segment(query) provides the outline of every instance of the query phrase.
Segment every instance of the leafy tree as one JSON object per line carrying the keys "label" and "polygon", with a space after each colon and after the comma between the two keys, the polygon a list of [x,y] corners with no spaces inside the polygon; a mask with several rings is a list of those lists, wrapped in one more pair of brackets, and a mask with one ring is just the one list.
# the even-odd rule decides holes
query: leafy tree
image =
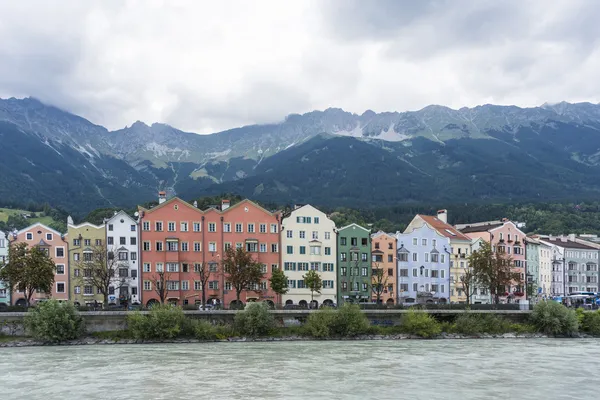
{"label": "leafy tree", "polygon": [[240,300],[241,292],[245,290],[250,290],[258,293],[261,290],[256,288],[260,283],[264,275],[262,271],[262,264],[254,260],[251,253],[247,252],[242,248],[235,249],[231,247],[226,250],[223,262],[223,268],[228,277],[229,281],[236,292],[236,296],[237,304],[240,304]]}
{"label": "leafy tree", "polygon": [[388,280],[388,276],[384,272],[384,270],[380,267],[379,263],[374,263],[371,288],[373,293],[376,297],[376,302],[378,305],[381,301],[381,297],[387,285]]}
{"label": "leafy tree", "polygon": [[322,287],[322,280],[318,272],[314,270],[309,270],[303,277],[306,286],[311,292],[311,303],[312,303],[315,292],[320,294]]}
{"label": "leafy tree", "polygon": [[84,331],[84,322],[72,303],[62,303],[56,300],[50,300],[42,303],[38,306],[29,310],[24,320],[24,323],[29,334],[38,339],[56,342],[66,340],[76,339],[81,336]]}
{"label": "leafy tree", "polygon": [[30,306],[31,298],[36,290],[40,292],[51,293],[54,282],[56,267],[54,263],[47,254],[46,250],[37,246],[31,247],[24,243],[17,243],[9,247],[9,255],[8,262],[0,272],[0,279],[6,282],[12,291],[19,290],[24,292],[27,306]]}
{"label": "leafy tree", "polygon": [[199,280],[201,286],[202,298],[202,309],[205,310],[206,302],[206,290],[207,284],[210,278],[210,273],[209,268],[207,263],[198,263],[194,265],[195,270],[198,274]]}
{"label": "leafy tree", "polygon": [[471,304],[471,296],[474,294],[476,282],[475,281],[475,274],[471,268],[465,268],[462,274],[459,279],[462,284],[462,287],[465,293],[466,297],[466,303],[467,305]]}
{"label": "leafy tree", "polygon": [[288,285],[288,281],[287,277],[284,272],[284,271],[279,268],[272,271],[272,275],[269,281],[271,289],[280,297],[278,302],[281,306],[281,296],[285,294],[289,291]]}
{"label": "leafy tree", "polygon": [[512,259],[504,253],[494,252],[490,244],[484,241],[479,250],[472,252],[469,258],[469,264],[472,268],[474,280],[489,290],[493,298],[494,304],[499,304],[500,291],[504,291],[505,287],[515,283],[520,285],[521,281],[521,277],[519,273],[513,271]]}
{"label": "leafy tree", "polygon": [[92,253],[84,253],[82,258],[73,265],[84,273],[77,278],[83,285],[90,285],[96,288],[103,296],[103,305],[105,309],[108,305],[108,300],[110,293],[110,289],[120,285],[120,279],[118,275],[118,270],[121,265],[115,256],[114,252],[104,245],[97,245],[92,248]]}
{"label": "leafy tree", "polygon": [[155,273],[150,280],[153,287],[159,298],[160,303],[164,305],[168,295],[169,291],[168,286],[168,282],[170,278],[170,274],[163,269],[163,270],[155,272]]}

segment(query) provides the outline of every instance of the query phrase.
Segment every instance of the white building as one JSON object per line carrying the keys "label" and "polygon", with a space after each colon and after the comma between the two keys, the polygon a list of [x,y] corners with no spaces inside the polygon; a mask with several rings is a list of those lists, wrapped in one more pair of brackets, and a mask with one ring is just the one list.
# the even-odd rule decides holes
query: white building
{"label": "white building", "polygon": [[127,301],[131,304],[135,304],[140,302],[140,285],[139,234],[138,222],[123,211],[119,211],[112,218],[105,220],[106,228],[106,239],[107,251],[113,252],[114,256],[118,261],[118,272],[119,282],[115,285],[114,292],[109,295],[109,303],[120,305],[122,301]]}
{"label": "white building", "polygon": [[296,208],[282,221],[281,236],[281,243],[282,263],[284,272],[288,278],[289,292],[281,298],[284,304],[297,304],[306,307],[311,301],[311,291],[306,287],[303,276],[310,270],[318,271],[322,280],[323,286],[320,293],[314,293],[314,305],[337,303],[336,292],[336,275],[337,241],[335,223],[327,217],[324,213],[309,205]]}
{"label": "white building", "polygon": [[[9,244],[4,232],[0,231],[0,269],[3,265],[8,259],[8,248]],[[1,281],[0,284],[0,308],[2,304],[9,304],[10,300],[10,292]]]}

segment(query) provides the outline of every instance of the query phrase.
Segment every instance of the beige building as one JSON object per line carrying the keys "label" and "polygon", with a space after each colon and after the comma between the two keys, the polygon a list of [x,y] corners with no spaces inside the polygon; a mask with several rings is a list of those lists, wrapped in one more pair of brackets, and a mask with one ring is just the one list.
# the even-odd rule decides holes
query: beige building
{"label": "beige building", "polygon": [[311,291],[305,286],[304,276],[310,269],[319,272],[323,285],[321,292],[313,294],[314,305],[319,306],[324,303],[329,304],[337,303],[336,288],[336,278],[337,242],[335,223],[319,210],[309,205],[297,208],[283,219],[281,230],[281,249],[283,270],[288,279],[289,292],[281,298],[284,304],[294,304],[307,307],[311,301]]}
{"label": "beige building", "polygon": [[552,265],[553,255],[552,246],[549,245],[543,242],[539,241],[539,272],[539,288],[542,290],[539,292],[539,296],[545,298],[551,296],[552,278]]}

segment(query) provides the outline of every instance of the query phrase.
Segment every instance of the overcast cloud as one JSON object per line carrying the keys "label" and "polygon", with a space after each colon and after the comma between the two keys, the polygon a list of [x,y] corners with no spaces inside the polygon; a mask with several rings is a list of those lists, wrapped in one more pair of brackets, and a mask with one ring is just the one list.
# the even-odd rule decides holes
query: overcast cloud
{"label": "overcast cloud", "polygon": [[211,1],[160,1],[0,0],[0,98],[33,96],[115,130],[137,121],[167,123],[184,130],[207,133],[252,123],[281,121],[286,115],[337,106],[351,112],[415,110],[434,103],[456,108],[489,103],[534,106],[547,101],[600,101],[600,1],[590,0],[535,0],[523,1],[467,0]]}

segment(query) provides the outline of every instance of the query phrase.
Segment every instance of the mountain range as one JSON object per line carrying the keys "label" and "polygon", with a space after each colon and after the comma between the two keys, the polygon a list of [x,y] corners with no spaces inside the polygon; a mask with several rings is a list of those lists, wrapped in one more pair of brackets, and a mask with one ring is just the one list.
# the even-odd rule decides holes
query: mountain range
{"label": "mountain range", "polygon": [[456,110],[434,105],[412,112],[394,112],[353,114],[336,108],[288,116],[280,123],[247,126],[207,135],[185,132],[165,124],[136,122],[120,130],[110,131],[83,118],[31,98],[0,100],[0,203],[46,202],[79,214],[99,207],[115,206],[126,207],[154,199],[159,189],[188,198],[227,192],[278,204],[305,203],[365,207],[415,202],[442,203],[537,200],[576,200],[596,198],[600,192],[600,105],[588,103],[561,103],[530,108],[490,105]]}

